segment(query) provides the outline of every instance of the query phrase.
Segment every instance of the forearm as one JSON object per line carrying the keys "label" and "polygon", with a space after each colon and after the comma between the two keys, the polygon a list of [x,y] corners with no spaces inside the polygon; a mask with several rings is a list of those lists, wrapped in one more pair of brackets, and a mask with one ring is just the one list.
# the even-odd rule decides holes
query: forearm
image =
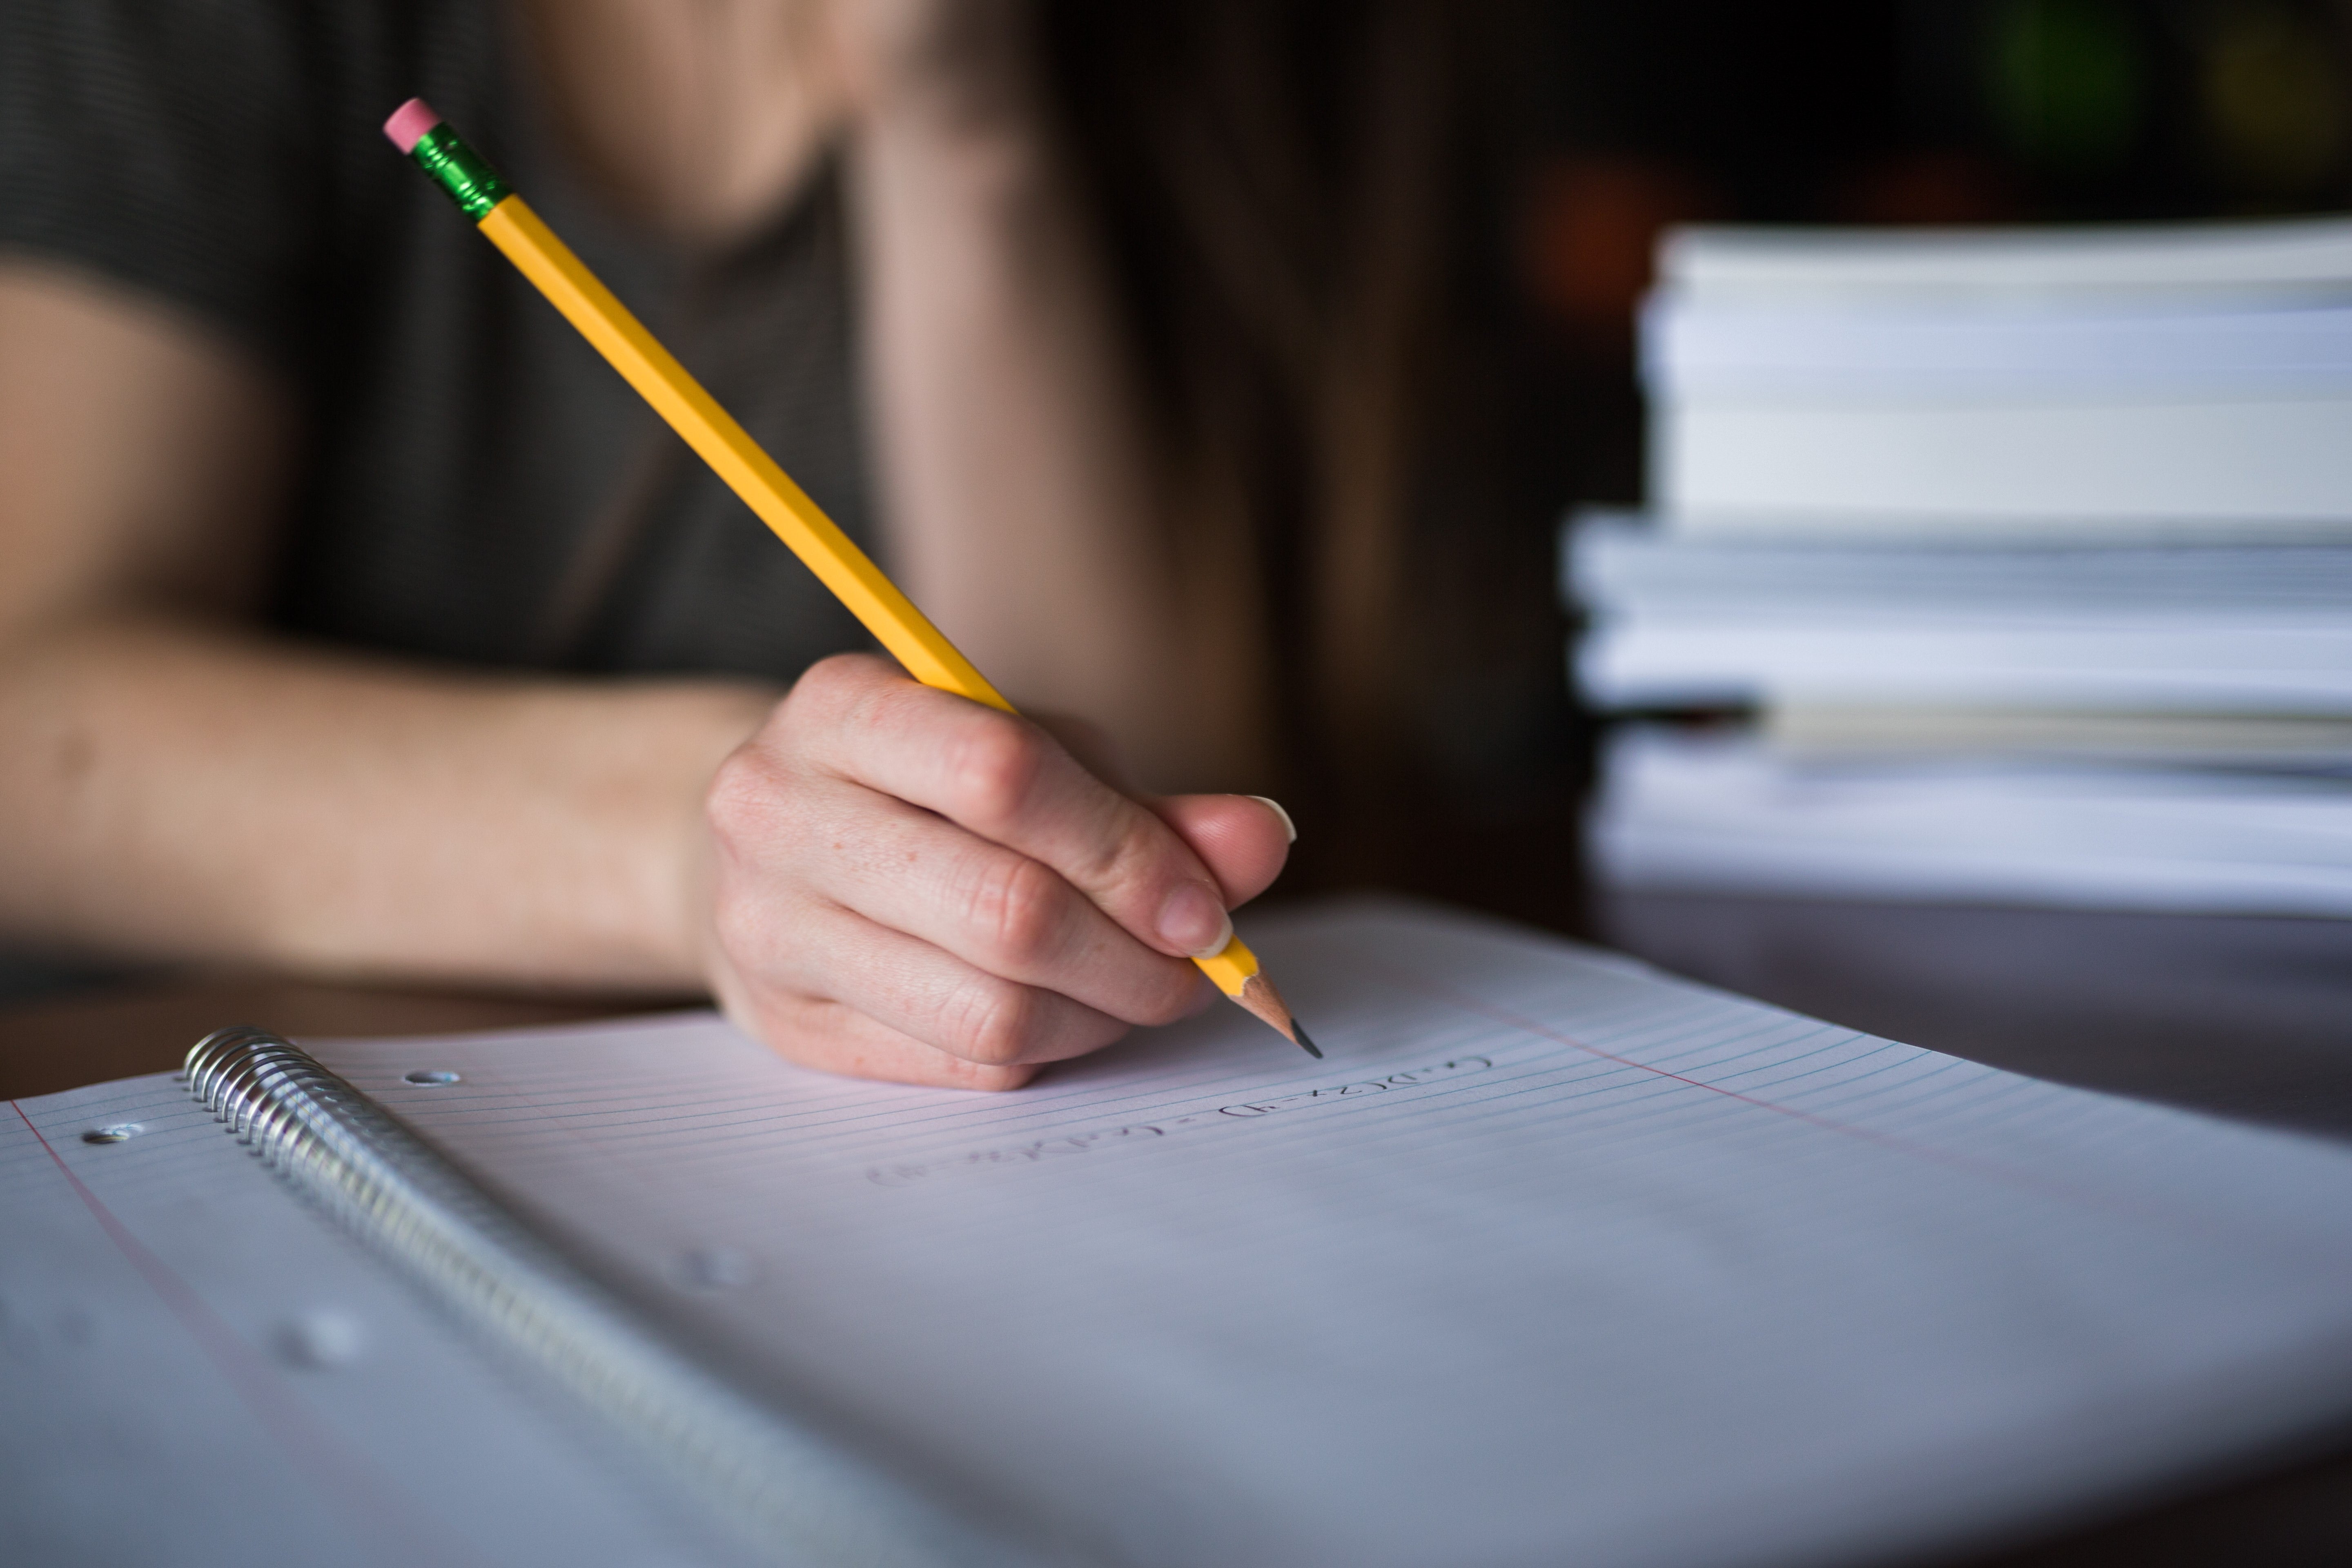
{"label": "forearm", "polygon": [[758,724],[773,694],[714,681],[597,685],[457,676],[337,656],[157,617],[89,619],[0,654],[0,929],[16,937],[128,954],[252,962],[328,972],[604,986],[697,985],[695,872],[702,790],[719,760]]}
{"label": "forearm", "polygon": [[1232,739],[1190,698],[1196,668],[1175,551],[1149,486],[1135,405],[1097,262],[1060,184],[1043,136],[1014,89],[916,74],[868,97],[853,141],[854,183],[866,268],[865,332],[891,526],[911,592],[1015,701],[1081,714],[1107,729],[1144,776],[1160,787],[1186,787],[1234,775]]}

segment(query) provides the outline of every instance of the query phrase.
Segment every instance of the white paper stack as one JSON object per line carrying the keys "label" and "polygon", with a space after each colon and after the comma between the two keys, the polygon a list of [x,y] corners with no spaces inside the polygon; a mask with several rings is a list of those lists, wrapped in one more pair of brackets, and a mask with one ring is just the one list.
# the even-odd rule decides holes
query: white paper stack
{"label": "white paper stack", "polygon": [[1643,322],[1654,516],[1588,514],[1570,532],[1567,592],[1591,618],[1575,670],[1596,707],[1636,719],[1692,711],[1744,717],[1693,735],[1632,721],[1612,732],[1596,832],[1599,866],[1614,885],[2210,911],[2352,915],[2352,220],[1941,237],[1694,229],[1671,238]]}
{"label": "white paper stack", "polygon": [[1825,231],[1688,229],[1669,240],[1643,324],[1644,372],[1652,406],[1651,500],[1688,529],[1713,533],[1805,530],[1877,539],[1904,531],[2021,537],[2277,536],[2338,531],[2352,511],[2352,220],[1937,237]]}

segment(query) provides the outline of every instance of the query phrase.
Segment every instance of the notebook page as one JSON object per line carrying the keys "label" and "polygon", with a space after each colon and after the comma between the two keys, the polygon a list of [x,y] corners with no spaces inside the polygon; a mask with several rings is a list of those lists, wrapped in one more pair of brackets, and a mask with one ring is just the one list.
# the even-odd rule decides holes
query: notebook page
{"label": "notebook page", "polygon": [[[158,1074],[0,1105],[0,1556],[13,1563],[94,1563],[286,1568],[614,1564],[617,1568],[720,1568],[747,1562],[733,1543],[707,1536],[634,1462],[464,1334],[237,1145],[173,1074]],[[86,1132],[135,1128],[119,1142],[86,1142]]]}
{"label": "notebook page", "polygon": [[[2352,1408],[2352,1151],[2022,1079],[1686,985],[1568,945],[1399,905],[1359,905],[1254,925],[1250,938],[1329,1055],[1313,1063],[1230,1008],[1144,1036],[1006,1096],[835,1080],[787,1067],[707,1016],[470,1040],[317,1044],[320,1055],[746,1373],[809,1408],[851,1413],[862,1436],[968,1501],[1024,1516],[1070,1557],[1144,1563],[1818,1563],[1865,1559],[2020,1525],[2303,1430]],[[461,1074],[437,1089],[402,1081],[420,1067]]]}

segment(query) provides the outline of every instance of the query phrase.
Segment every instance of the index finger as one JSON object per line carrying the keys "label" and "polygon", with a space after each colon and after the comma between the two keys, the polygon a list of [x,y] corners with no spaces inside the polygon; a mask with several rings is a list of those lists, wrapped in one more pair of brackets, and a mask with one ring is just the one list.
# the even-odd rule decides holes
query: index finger
{"label": "index finger", "polygon": [[1173,957],[1205,957],[1222,950],[1234,933],[1221,888],[1208,868],[1159,816],[1088,773],[1049,734],[1024,719],[921,686],[875,661],[870,669],[840,671],[841,690],[815,693],[818,700],[844,700],[854,710],[837,733],[859,733],[866,743],[818,755],[817,762],[837,774],[938,813],[967,830],[1049,867],[1144,944]]}

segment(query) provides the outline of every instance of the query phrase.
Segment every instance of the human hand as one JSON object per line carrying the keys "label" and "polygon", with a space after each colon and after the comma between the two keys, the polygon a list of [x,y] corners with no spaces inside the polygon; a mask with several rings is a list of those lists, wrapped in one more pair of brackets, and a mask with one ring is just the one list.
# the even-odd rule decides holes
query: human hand
{"label": "human hand", "polygon": [[1111,788],[1034,722],[920,686],[882,658],[853,654],[815,665],[715,776],[708,798],[713,885],[705,969],[729,1016],[789,1059],[828,1071],[946,1087],[1015,1089],[1045,1063],[1094,1051],[1136,1026],[1173,1022],[1214,997],[1189,954],[1215,952],[1232,933],[1227,910],[1263,891],[1286,860],[1289,831],[1280,810],[1247,795],[1136,798]]}

